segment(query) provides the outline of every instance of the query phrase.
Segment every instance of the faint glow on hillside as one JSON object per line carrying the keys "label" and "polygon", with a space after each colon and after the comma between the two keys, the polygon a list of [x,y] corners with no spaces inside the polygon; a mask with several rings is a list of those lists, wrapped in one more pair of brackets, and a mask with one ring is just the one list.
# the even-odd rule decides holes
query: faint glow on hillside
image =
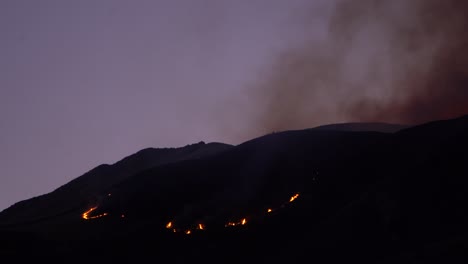
{"label": "faint glow on hillside", "polygon": [[103,217],[108,215],[108,213],[105,213],[93,216],[90,216],[90,213],[97,209],[99,207],[95,206],[97,207],[93,207],[88,210],[82,214],[82,218],[86,220],[94,219]]}

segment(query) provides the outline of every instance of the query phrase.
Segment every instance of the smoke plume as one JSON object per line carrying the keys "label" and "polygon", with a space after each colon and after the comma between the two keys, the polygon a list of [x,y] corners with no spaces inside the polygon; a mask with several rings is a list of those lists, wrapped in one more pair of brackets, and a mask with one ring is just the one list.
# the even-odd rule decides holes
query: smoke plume
{"label": "smoke plume", "polygon": [[340,0],[336,5],[327,22],[327,38],[319,41],[310,39],[301,46],[292,48],[281,53],[274,62],[266,77],[257,81],[250,91],[255,110],[248,134],[257,135],[281,130],[305,128],[326,123],[352,121],[368,122],[372,121],[413,124],[439,119],[451,118],[468,113],[468,1],[450,0],[358,0]]}

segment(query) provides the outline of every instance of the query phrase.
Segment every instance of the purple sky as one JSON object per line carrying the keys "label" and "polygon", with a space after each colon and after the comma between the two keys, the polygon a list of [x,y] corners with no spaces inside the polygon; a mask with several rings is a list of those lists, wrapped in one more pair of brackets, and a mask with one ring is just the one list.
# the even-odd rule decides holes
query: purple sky
{"label": "purple sky", "polygon": [[184,0],[0,0],[0,210],[20,200],[49,192],[102,163],[110,164],[141,149],[149,147],[179,147],[201,141],[210,142],[217,141],[234,144],[274,131],[297,129],[338,122],[374,121],[413,124],[468,114],[468,33],[468,1],[451,0]]}
{"label": "purple sky", "polygon": [[[275,54],[286,46],[300,41],[302,29],[297,17],[311,2],[306,0],[298,1],[247,0],[239,1],[202,0],[198,1],[150,0],[146,1],[94,0],[43,0],[39,1],[5,0],[0,2],[0,149],[0,210],[20,200],[49,192],[101,163],[112,163],[143,148],[150,147],[176,147],[200,141],[219,141],[236,144],[242,140],[226,134],[224,128],[220,128],[217,120],[222,119],[241,130],[246,125],[239,112],[248,110],[242,105],[248,85]],[[327,6],[319,0],[315,5]],[[320,24],[316,33],[320,35]]]}

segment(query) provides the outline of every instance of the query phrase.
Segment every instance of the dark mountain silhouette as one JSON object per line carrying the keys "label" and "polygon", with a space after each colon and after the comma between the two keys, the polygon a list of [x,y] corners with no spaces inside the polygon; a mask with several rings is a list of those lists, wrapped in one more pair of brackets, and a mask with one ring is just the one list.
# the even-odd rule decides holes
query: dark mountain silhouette
{"label": "dark mountain silhouette", "polygon": [[91,262],[158,262],[185,263],[189,262],[224,263],[254,262],[293,263],[297,262],[334,263],[353,261],[361,263],[465,263],[468,259],[468,151],[468,116],[448,120],[442,120],[407,128],[384,124],[340,124],[310,129],[280,132],[257,138],[236,146],[200,143],[177,149],[149,149],[141,151],[113,165],[102,165],[48,194],[18,203],[0,213],[0,251],[4,259],[17,260],[22,257],[74,263]]}
{"label": "dark mountain silhouette", "polygon": [[180,148],[167,148],[161,149],[147,148],[127,157],[112,165],[103,164],[97,167],[48,194],[24,201],[18,203],[5,210],[0,215],[0,221],[4,223],[22,223],[38,221],[55,216],[66,214],[72,210],[82,206],[89,201],[89,198],[102,194],[111,186],[139,172],[147,169],[153,167],[176,162],[187,159],[195,159],[221,152],[233,146],[221,143],[210,143],[198,142],[200,143],[190,145]]}
{"label": "dark mountain silhouette", "polygon": [[372,123],[343,123],[324,125],[313,128],[311,129],[318,130],[324,130],[347,131],[352,131],[356,132],[371,131],[387,133],[394,133],[406,128],[411,127],[407,125],[383,123],[374,122]]}

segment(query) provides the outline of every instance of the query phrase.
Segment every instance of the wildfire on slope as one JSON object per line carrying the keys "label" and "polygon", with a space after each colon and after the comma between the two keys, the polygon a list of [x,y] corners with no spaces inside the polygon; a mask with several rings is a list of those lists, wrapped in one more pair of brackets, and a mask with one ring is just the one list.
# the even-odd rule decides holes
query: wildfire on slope
{"label": "wildfire on slope", "polygon": [[241,219],[240,221],[236,222],[228,222],[226,225],[225,223],[225,227],[235,226],[244,225],[247,223],[247,219],[245,218]]}
{"label": "wildfire on slope", "polygon": [[299,197],[299,193],[296,193],[295,195],[290,198],[289,202],[292,202]]}
{"label": "wildfire on slope", "polygon": [[82,214],[82,218],[86,220],[94,219],[103,217],[108,215],[108,213],[104,213],[97,215],[93,216],[89,216],[91,215],[89,214],[98,208],[96,205],[95,207],[93,207],[88,210]]}
{"label": "wildfire on slope", "polygon": [[[171,229],[172,231],[172,232],[176,233],[182,230],[175,228],[175,226],[173,222],[171,221],[166,224],[166,229]],[[205,225],[201,223],[198,223],[195,227],[194,229],[197,230],[205,230]],[[187,229],[184,231],[182,232],[188,235],[192,234],[192,229],[190,228],[191,229]]]}
{"label": "wildfire on slope", "polygon": [[[188,229],[183,230],[177,229],[174,227],[174,223],[171,221],[166,224],[166,228],[171,230],[175,233],[181,231],[186,234],[189,235],[193,233],[192,229],[193,230],[205,230],[205,225],[201,223],[195,224],[197,225],[192,226]],[[283,203],[280,207],[274,208],[267,208],[265,213],[269,214],[273,212],[274,211],[280,211],[281,208],[285,208],[288,203],[291,203],[298,199],[300,194],[299,193],[295,193],[288,201]],[[250,215],[252,216],[241,218],[240,220],[236,221],[229,221],[223,226],[227,227],[231,227],[242,226],[246,225],[248,221],[246,220],[249,218],[255,218],[255,215]]]}
{"label": "wildfire on slope", "polygon": [[[165,225],[166,229],[171,229],[173,233],[178,233],[179,231],[188,235],[192,234],[194,232],[191,230],[198,230],[202,231],[206,229],[206,227],[203,223],[199,223],[194,225],[187,229],[177,229],[173,221],[170,221]],[[82,214],[82,218],[86,220],[94,219],[103,217],[109,215],[106,212],[101,214],[92,216],[91,213],[99,207],[95,206],[86,211]],[[265,213],[269,214],[275,211],[275,212],[285,207],[288,203],[293,203],[299,196],[299,192],[290,197],[289,201],[284,203],[280,207],[272,208],[267,208]],[[252,216],[242,218],[238,221],[234,222],[230,221],[225,224],[225,227],[243,226],[247,224],[247,218],[255,218],[255,215],[250,215]],[[123,214],[121,214],[121,218],[124,218],[126,216]],[[112,194],[108,194],[109,197]],[[264,214],[264,210],[262,214]]]}
{"label": "wildfire on slope", "polygon": [[171,229],[173,233],[174,232],[175,233],[179,231],[175,228],[174,229],[174,225],[172,221],[168,222],[166,225],[166,229]]}

